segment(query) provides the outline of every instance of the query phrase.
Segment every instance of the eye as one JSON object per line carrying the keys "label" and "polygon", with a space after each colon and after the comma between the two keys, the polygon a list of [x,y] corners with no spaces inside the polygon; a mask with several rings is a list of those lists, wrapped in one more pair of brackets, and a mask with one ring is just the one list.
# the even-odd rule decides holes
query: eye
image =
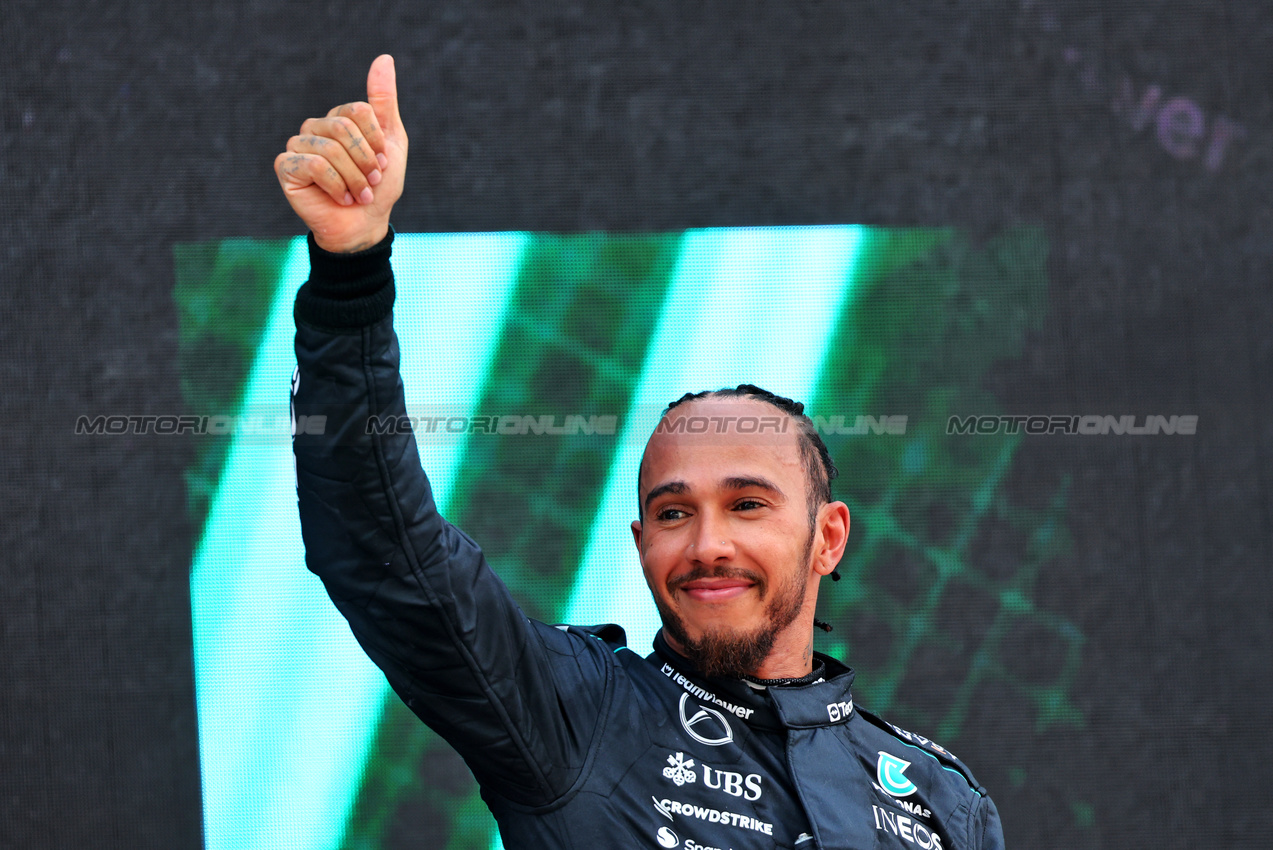
{"label": "eye", "polygon": [[765,503],[757,499],[751,498],[745,498],[740,500],[735,504],[733,509],[737,511],[746,511],[753,510],[765,507]]}
{"label": "eye", "polygon": [[686,515],[684,511],[678,508],[673,507],[669,507],[658,510],[655,515],[657,520],[667,522],[676,521],[682,519]]}

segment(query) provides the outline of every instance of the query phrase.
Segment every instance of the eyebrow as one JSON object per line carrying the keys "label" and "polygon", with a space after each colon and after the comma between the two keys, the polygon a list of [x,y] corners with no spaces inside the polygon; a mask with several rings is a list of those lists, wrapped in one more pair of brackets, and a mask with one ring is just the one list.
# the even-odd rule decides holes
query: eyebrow
{"label": "eyebrow", "polygon": [[646,496],[643,504],[647,510],[651,502],[658,497],[666,493],[671,493],[679,495],[683,495],[689,492],[689,487],[684,481],[672,481],[660,485],[652,489]]}
{"label": "eyebrow", "polygon": [[723,488],[727,490],[760,489],[779,495],[784,495],[782,490],[776,484],[762,477],[729,477],[722,481]]}
{"label": "eyebrow", "polygon": [[[786,494],[774,483],[762,477],[737,477],[722,478],[721,485],[723,489],[732,491],[750,489],[761,489],[782,496]],[[679,495],[684,495],[690,492],[690,488],[684,481],[674,480],[660,485],[652,489],[645,498],[644,505],[647,510],[653,500],[667,493]]]}

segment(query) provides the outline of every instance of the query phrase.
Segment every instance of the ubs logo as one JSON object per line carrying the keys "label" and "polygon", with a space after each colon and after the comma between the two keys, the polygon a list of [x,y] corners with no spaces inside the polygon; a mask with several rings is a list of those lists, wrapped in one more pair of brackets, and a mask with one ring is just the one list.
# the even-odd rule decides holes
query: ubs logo
{"label": "ubs logo", "polygon": [[679,714],[682,725],[689,736],[700,743],[710,746],[720,746],[733,742],[732,728],[722,713],[714,709],[695,703],[696,710],[692,715],[687,712],[689,693],[682,693],[679,705]]}

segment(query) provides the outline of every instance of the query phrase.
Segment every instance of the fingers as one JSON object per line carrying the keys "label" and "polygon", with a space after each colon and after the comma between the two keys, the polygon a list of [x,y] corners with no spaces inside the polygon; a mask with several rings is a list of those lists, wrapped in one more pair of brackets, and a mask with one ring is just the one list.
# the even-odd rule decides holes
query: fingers
{"label": "fingers", "polygon": [[[393,57],[381,55],[372,63],[367,80],[368,102],[352,102],[335,107],[323,117],[306,119],[298,134],[287,141],[286,151],[275,158],[275,171],[289,203],[316,235],[335,244],[361,244],[369,223],[383,232],[391,209],[402,193],[408,143],[399,112]],[[332,205],[367,208],[338,212]],[[353,241],[343,238],[356,230]]]}
{"label": "fingers", "polygon": [[405,149],[407,142],[400,117],[396,84],[396,70],[393,57],[384,53],[374,60],[368,72],[367,85],[368,100],[378,123],[385,133]]}
{"label": "fingers", "polygon": [[330,119],[343,119],[347,134],[346,138],[351,142],[358,136],[365,140],[365,145],[369,146],[369,152],[376,157],[378,166],[382,169],[387,165],[384,155],[386,151],[386,137],[371,105],[365,102],[355,102],[340,105],[330,110],[326,117]]}
{"label": "fingers", "polygon": [[285,192],[289,194],[315,185],[332,198],[337,203],[347,207],[356,201],[340,175],[324,157],[318,155],[292,152],[284,152],[277,156],[275,162],[276,174]]}
{"label": "fingers", "polygon": [[[350,117],[339,116],[335,117],[307,119],[302,125],[300,134],[288,140],[287,152],[320,158],[327,168],[306,161],[300,164],[315,182],[339,203],[344,203],[346,193],[360,204],[371,204],[374,200],[373,187],[381,182],[382,175],[376,153],[356,123]],[[363,103],[364,110],[370,115],[369,107]]]}

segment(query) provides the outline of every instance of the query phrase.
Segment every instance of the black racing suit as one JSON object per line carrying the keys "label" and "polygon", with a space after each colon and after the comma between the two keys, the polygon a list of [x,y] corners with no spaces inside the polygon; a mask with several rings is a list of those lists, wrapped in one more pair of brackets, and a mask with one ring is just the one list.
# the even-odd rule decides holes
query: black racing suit
{"label": "black racing suit", "polygon": [[327,255],[310,242],[312,273],[296,301],[298,371],[293,390],[294,417],[303,422],[294,441],[300,513],[308,566],[321,580],[363,647],[407,705],[461,754],[476,777],[509,850],[636,848],[922,848],[1000,848],[1004,843],[995,806],[965,767],[937,744],[897,729],[852,704],[852,671],[829,656],[816,656],[823,675],[807,685],[765,688],[739,680],[704,679],[661,639],[645,659],[627,648],[619,627],[553,627],[526,618],[472,540],[439,515],[411,433],[367,427],[369,418],[406,416],[392,316],[391,236],[377,247],[353,256]]}

